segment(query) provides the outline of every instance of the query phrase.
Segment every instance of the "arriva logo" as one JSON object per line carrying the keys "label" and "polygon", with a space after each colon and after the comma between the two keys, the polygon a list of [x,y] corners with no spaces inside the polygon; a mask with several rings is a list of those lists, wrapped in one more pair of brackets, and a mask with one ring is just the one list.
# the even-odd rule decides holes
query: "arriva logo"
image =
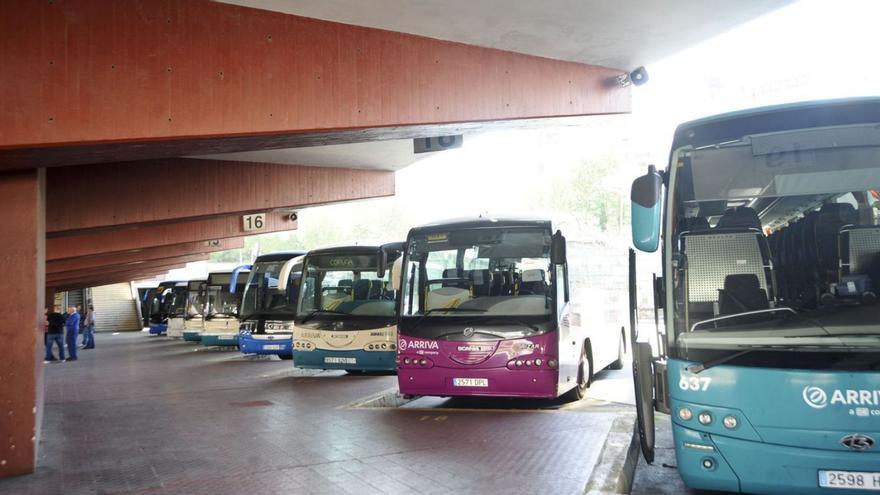
{"label": "arriva logo", "polygon": [[826,392],[820,388],[815,386],[806,386],[803,391],[803,397],[806,403],[810,406],[817,409],[821,409],[826,407],[828,403],[828,398]]}
{"label": "arriva logo", "polygon": [[806,386],[803,391],[803,397],[806,403],[810,406],[817,409],[825,408],[829,403],[833,405],[837,404],[849,406],[876,406],[880,405],[880,390],[874,390],[834,389],[830,396],[822,388],[815,386]]}
{"label": "arriva logo", "polygon": [[437,342],[428,340],[422,341],[407,341],[399,338],[398,346],[400,351],[404,351],[408,349],[420,349],[424,350],[431,349],[435,349],[439,350],[439,346]]}

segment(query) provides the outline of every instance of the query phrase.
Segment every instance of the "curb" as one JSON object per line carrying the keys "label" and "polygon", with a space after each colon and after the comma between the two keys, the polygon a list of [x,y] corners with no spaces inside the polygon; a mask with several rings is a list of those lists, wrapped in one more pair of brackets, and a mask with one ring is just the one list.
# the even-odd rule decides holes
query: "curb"
{"label": "curb", "polygon": [[640,449],[635,421],[635,414],[624,414],[615,419],[612,426],[598,460],[583,491],[584,495],[613,494],[629,494],[631,490],[639,455]]}

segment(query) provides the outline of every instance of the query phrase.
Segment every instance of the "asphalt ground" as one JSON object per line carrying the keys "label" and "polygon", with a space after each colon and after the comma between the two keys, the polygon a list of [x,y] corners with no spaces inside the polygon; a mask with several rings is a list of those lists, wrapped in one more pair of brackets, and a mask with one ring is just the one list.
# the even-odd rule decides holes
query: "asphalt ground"
{"label": "asphalt ground", "polygon": [[343,372],[294,370],[290,361],[243,356],[236,351],[213,350],[165,337],[151,337],[142,332],[97,336],[97,349],[81,351],[78,362],[45,365],[45,404],[37,471],[32,475],[0,480],[2,494],[300,494],[527,493],[578,494],[584,492],[601,458],[619,458],[607,446],[610,431],[624,429],[632,414],[632,386],[629,369],[602,372],[584,400],[578,402],[444,399],[422,398],[411,401],[374,399],[394,396],[395,375],[349,375]]}

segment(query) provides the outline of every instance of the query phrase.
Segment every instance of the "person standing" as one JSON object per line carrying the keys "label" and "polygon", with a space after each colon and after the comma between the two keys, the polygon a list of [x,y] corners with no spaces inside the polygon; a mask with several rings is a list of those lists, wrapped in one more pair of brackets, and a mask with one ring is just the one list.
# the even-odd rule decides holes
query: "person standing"
{"label": "person standing", "polygon": [[70,305],[67,312],[68,316],[65,322],[66,334],[66,340],[69,357],[66,361],[77,361],[77,337],[79,332],[80,322],[80,316],[75,307]]}
{"label": "person standing", "polygon": [[95,314],[93,305],[89,304],[84,317],[83,326],[83,349],[93,349],[95,346],[94,334],[95,336]]}
{"label": "person standing", "polygon": [[[45,362],[64,361],[65,357],[63,335],[65,324],[65,319],[63,315],[53,310],[47,317],[48,321],[46,339],[46,347]],[[59,359],[56,360],[52,349],[53,344],[57,344],[59,351]]]}

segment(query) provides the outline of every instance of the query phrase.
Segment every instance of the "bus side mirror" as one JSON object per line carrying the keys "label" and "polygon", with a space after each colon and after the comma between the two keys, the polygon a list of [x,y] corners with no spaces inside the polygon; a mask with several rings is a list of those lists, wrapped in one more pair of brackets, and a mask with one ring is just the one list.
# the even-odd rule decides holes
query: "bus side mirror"
{"label": "bus side mirror", "polygon": [[565,264],[567,256],[566,251],[566,240],[559,230],[552,236],[550,258],[551,264],[556,265]]}
{"label": "bus side mirror", "polygon": [[385,244],[379,247],[377,265],[377,275],[379,279],[384,278],[387,270],[388,260],[388,252],[402,252],[404,246],[404,242],[396,242]]}
{"label": "bus side mirror", "polygon": [[663,181],[662,177],[652,164],[649,168],[648,173],[634,180],[631,190],[631,223],[633,244],[638,249],[645,252],[654,252],[658,249],[660,234],[660,222],[662,205],[661,200]]}

